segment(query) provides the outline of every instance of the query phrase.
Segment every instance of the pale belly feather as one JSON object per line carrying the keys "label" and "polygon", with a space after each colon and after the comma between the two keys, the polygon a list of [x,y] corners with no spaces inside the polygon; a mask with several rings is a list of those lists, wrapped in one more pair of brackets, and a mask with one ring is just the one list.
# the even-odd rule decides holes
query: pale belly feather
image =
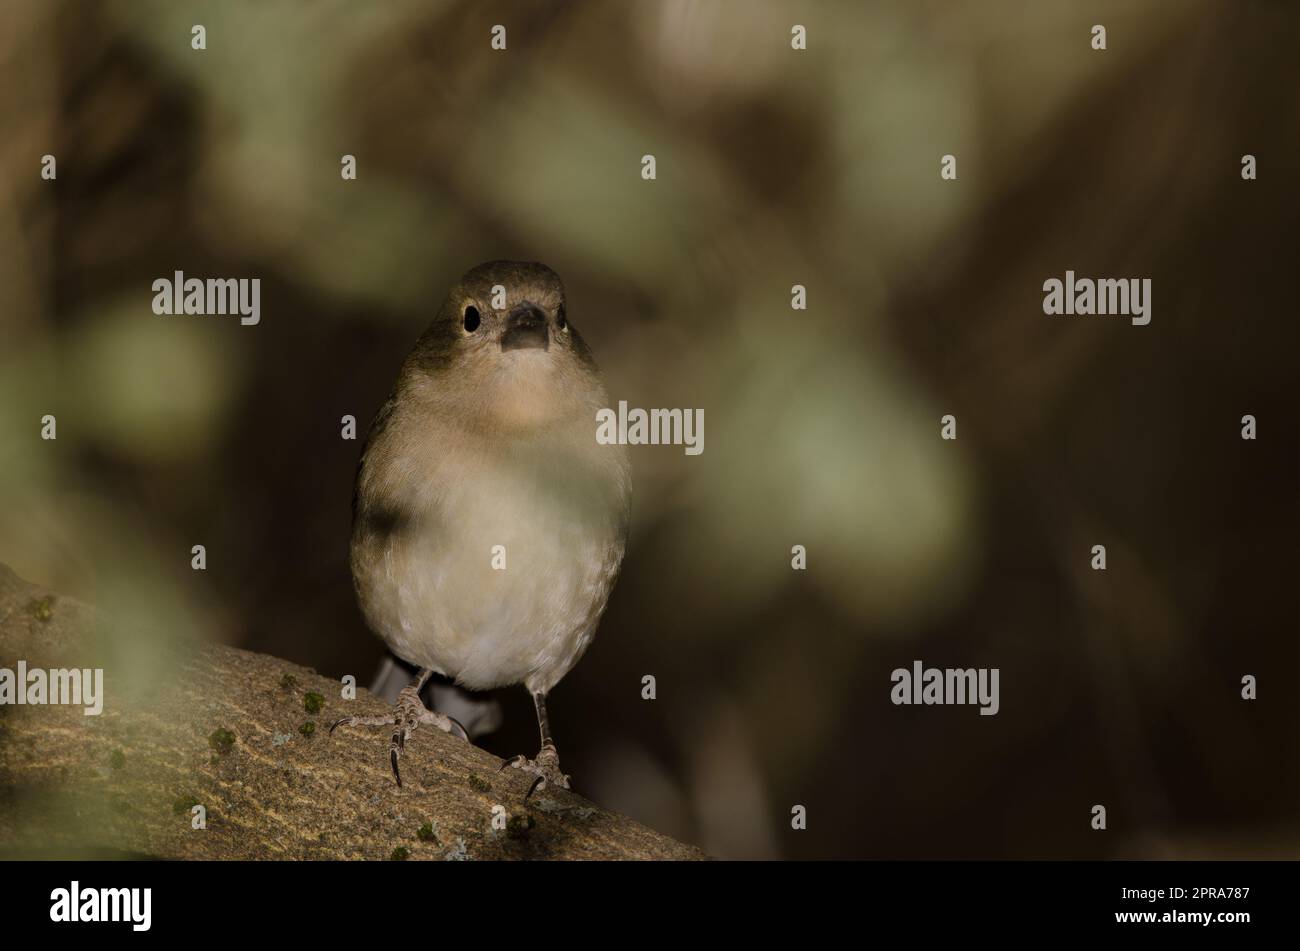
{"label": "pale belly feather", "polygon": [[422,667],[430,667],[473,690],[523,683],[531,690],[548,692],[578,660],[591,640],[618,571],[624,543],[623,503],[605,471],[592,471],[586,484],[561,457],[535,454],[468,465],[457,459],[456,477],[450,479],[447,466],[434,464],[433,471],[412,459],[407,478],[386,488],[400,517],[389,532],[354,531],[352,562],[358,596],[368,621],[398,657]]}

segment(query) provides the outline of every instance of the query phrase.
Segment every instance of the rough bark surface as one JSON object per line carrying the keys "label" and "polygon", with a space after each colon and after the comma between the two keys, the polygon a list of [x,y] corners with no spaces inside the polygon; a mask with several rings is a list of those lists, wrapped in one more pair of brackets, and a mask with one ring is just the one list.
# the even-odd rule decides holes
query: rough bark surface
{"label": "rough bark surface", "polygon": [[[548,787],[523,802],[531,778],[514,770],[499,773],[500,759],[435,729],[421,728],[412,736],[402,760],[404,787],[396,788],[387,764],[388,731],[375,728],[327,730],[340,715],[384,713],[390,707],[359,689],[355,701],[340,700],[340,683],[283,660],[216,644],[178,646],[155,690],[133,698],[115,696],[113,667],[105,665],[103,713],[88,717],[80,706],[0,705],[0,851],[10,856],[133,855],[173,859],[701,859],[703,853],[565,791]],[[20,659],[30,668],[86,668],[100,655],[111,624],[98,610],[27,583],[0,564],[0,667],[15,670]],[[206,829],[192,829],[194,804],[206,810]],[[496,806],[504,807],[505,829],[493,827]],[[308,693],[325,698],[314,713]]]}

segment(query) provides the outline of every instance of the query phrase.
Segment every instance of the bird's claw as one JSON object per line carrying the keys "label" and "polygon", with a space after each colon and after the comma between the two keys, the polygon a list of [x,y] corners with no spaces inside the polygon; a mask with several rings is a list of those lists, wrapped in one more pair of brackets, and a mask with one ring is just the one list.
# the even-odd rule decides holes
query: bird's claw
{"label": "bird's claw", "polygon": [[504,761],[498,771],[503,771],[508,768],[515,768],[535,777],[523,800],[527,801],[533,793],[551,784],[570,790],[570,778],[560,770],[558,753],[552,745],[542,748],[535,759],[529,760],[522,753]]}
{"label": "bird's claw", "polygon": [[404,751],[406,741],[420,724],[430,724],[468,741],[468,735],[463,726],[454,718],[426,709],[420,699],[418,690],[412,686],[402,689],[394,712],[386,715],[374,716],[349,716],[338,719],[328,728],[331,735],[339,725],[374,726],[395,726],[389,745],[390,763],[396,784],[400,789],[402,783],[398,759]]}

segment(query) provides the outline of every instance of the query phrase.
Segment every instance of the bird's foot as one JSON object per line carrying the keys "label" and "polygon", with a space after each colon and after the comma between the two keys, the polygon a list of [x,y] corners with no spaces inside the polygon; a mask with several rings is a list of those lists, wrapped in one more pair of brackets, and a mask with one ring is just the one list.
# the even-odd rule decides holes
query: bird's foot
{"label": "bird's foot", "polygon": [[330,728],[331,735],[338,726],[395,726],[389,746],[390,762],[397,785],[401,787],[402,783],[399,768],[399,757],[404,751],[406,741],[420,724],[435,726],[444,731],[468,740],[467,732],[455,718],[426,709],[420,699],[418,688],[409,685],[400,692],[394,712],[385,715],[371,716],[348,716],[335,721]]}
{"label": "bird's foot", "polygon": [[500,771],[504,771],[509,766],[536,777],[525,797],[526,801],[533,793],[549,784],[553,784],[566,789],[570,788],[570,778],[560,770],[558,753],[554,746],[547,745],[541,748],[535,759],[531,760],[520,754],[503,762]]}

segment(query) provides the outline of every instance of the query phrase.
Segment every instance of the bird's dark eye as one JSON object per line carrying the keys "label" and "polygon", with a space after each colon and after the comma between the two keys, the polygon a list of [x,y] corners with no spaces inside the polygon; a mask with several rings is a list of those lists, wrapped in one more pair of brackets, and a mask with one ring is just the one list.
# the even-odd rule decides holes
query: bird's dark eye
{"label": "bird's dark eye", "polygon": [[557,325],[560,330],[563,330],[567,328],[566,310],[564,304],[561,304],[557,313]]}
{"label": "bird's dark eye", "polygon": [[466,332],[471,333],[475,332],[481,324],[481,318],[478,309],[472,305],[465,307],[463,318],[463,325]]}

